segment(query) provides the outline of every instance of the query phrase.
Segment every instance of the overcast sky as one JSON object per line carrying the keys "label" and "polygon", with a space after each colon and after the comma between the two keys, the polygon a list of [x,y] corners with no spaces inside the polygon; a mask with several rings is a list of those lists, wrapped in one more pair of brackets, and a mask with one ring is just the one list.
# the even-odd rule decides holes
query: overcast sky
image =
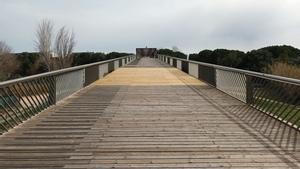
{"label": "overcast sky", "polygon": [[71,29],[73,29],[76,35],[76,51],[101,51],[105,52],[116,51],[134,52],[136,47],[145,47],[170,48],[175,45],[182,51],[186,53],[197,52],[204,49],[226,48],[237,49],[245,51],[258,48],[269,45],[286,44],[300,48],[300,0],[0,0],[0,40],[4,40],[12,47],[15,52],[30,51],[35,51],[34,43],[36,27],[40,20],[47,18],[53,21],[56,29],[64,25]]}

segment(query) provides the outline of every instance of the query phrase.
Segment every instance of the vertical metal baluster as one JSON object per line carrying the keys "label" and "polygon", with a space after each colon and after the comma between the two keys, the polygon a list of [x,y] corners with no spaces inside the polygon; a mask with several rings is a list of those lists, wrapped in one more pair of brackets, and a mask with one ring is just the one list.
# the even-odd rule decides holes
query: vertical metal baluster
{"label": "vertical metal baluster", "polygon": [[[268,100],[270,100],[270,96],[271,97],[266,89],[275,90],[277,90],[277,87],[273,85],[271,84],[273,83],[267,83],[266,88],[264,90],[264,94],[261,96],[262,98],[256,108],[257,109],[262,112],[267,113],[265,114],[270,114],[266,112],[265,111],[264,104],[268,103]],[[259,113],[256,118],[253,120],[255,121],[257,120],[259,116]],[[264,116],[261,116],[262,117],[258,119],[261,120]],[[267,117],[266,115],[265,117]]]}
{"label": "vertical metal baluster", "polygon": [[[297,110],[295,112],[287,121],[291,122],[292,125],[296,125],[300,127],[300,124],[297,124],[300,122],[296,120],[295,122],[292,122],[292,119],[296,117],[297,117],[298,114],[300,119],[300,115],[298,113],[300,112],[300,108],[296,109],[298,107],[296,104],[295,107],[293,110]],[[291,109],[290,113],[292,111]]]}
{"label": "vertical metal baluster", "polygon": [[52,105],[53,99],[52,101],[53,97],[52,99],[50,92],[51,91],[51,87],[50,83],[52,82],[49,81],[49,77],[45,77],[40,80],[43,81],[41,84],[43,87],[41,87],[46,89],[46,91],[45,96],[49,106]]}
{"label": "vertical metal baluster", "polygon": [[48,86],[49,84],[49,98],[51,98],[50,100],[52,101],[51,104],[56,104],[56,77],[49,77],[49,80],[47,77],[47,81],[49,82]]}
{"label": "vertical metal baluster", "polygon": [[[7,95],[9,100],[8,104],[9,102],[12,104],[9,104],[10,108],[21,122],[24,122],[22,121],[27,119],[26,118],[17,105],[16,106],[14,99],[13,101],[11,97],[12,95],[6,92],[8,91],[6,89],[10,87],[7,87],[4,89],[1,90],[5,93],[6,97]],[[20,118],[23,117],[23,120]],[[18,116],[20,115],[21,117]]]}
{"label": "vertical metal baluster", "polygon": [[246,84],[247,82],[247,78],[245,74],[240,73],[239,76],[240,80],[241,78],[240,84],[240,88],[241,94],[240,92],[241,97],[245,104],[246,102],[247,104],[247,88]]}
{"label": "vertical metal baluster", "polygon": [[35,85],[35,81],[31,81],[27,83],[31,85],[28,85],[30,91],[31,90],[34,94],[35,99],[36,97],[36,102],[37,102],[39,106],[41,111],[40,112],[44,110],[45,109],[45,105],[44,105],[42,100],[43,100],[38,90],[36,89],[34,83]]}
{"label": "vertical metal baluster", "polygon": [[[278,110],[278,111],[286,104],[283,102],[281,103],[277,103],[276,99],[282,96],[283,92],[281,91],[279,95],[280,96],[276,96],[272,99],[274,99],[272,103],[269,105],[265,111],[266,113],[270,115],[274,118],[279,119],[280,117],[281,116],[276,117],[274,116],[277,116],[277,113],[273,113],[273,111],[277,105],[280,104],[280,106]],[[267,115],[264,120],[261,126],[262,129],[264,123],[269,119],[270,121],[271,117],[270,119]],[[277,88],[273,91],[278,91],[280,89],[280,85],[279,87],[275,87]],[[275,102],[276,102],[277,104],[275,104]],[[275,105],[274,107],[274,103]]]}
{"label": "vertical metal baluster", "polygon": [[14,125],[18,125],[19,124],[15,118],[12,118],[14,117],[10,114],[12,113],[14,112],[12,112],[10,113],[8,109],[7,111],[7,108],[4,106],[7,105],[5,98],[3,97],[1,93],[0,94],[0,98],[4,101],[5,105],[1,105],[2,109],[4,110],[6,114],[10,119],[12,121],[16,124]]}
{"label": "vertical metal baluster", "polygon": [[[278,115],[279,117],[283,116],[284,112],[288,113],[283,117],[282,118],[282,120],[285,120],[287,117],[288,119],[288,117],[292,111],[294,111],[297,107],[298,104],[299,106],[300,99],[299,101],[297,97],[290,97],[288,98],[293,99],[288,101],[290,102],[287,102],[287,106],[283,109],[279,115]],[[297,90],[299,87],[300,86],[295,86],[293,85],[291,89],[293,89]],[[293,107],[290,110],[286,112],[286,109],[287,111],[289,107]],[[287,120],[287,122],[290,122],[290,120]],[[288,94],[287,98],[288,96],[289,96]],[[292,114],[291,116],[293,116]]]}
{"label": "vertical metal baluster", "polygon": [[53,98],[49,96],[51,96],[50,93],[51,89],[50,84],[47,83],[49,83],[48,78],[49,77],[46,77],[42,80],[44,80],[44,83],[42,83],[47,90],[47,95],[46,95],[48,102],[49,107],[51,104],[52,106],[53,100],[52,101]]}
{"label": "vertical metal baluster", "polygon": [[[263,93],[263,90],[258,90],[258,91],[253,93],[253,103],[249,105],[251,105],[252,106],[248,108],[250,109],[251,107],[254,109],[251,109],[251,112],[253,112],[257,109],[255,109],[257,105],[257,102],[260,101],[260,97]],[[262,83],[263,88],[264,87],[266,83],[266,81],[264,81],[264,80],[260,78],[256,78],[253,83]],[[245,113],[243,117],[242,115],[242,119],[244,116],[246,119],[252,114],[250,113]],[[247,107],[244,108],[247,110]]]}
{"label": "vertical metal baluster", "polygon": [[[286,96],[282,99],[286,100],[286,103],[282,101],[282,102],[278,104],[282,104],[281,105],[277,110],[276,114],[273,114],[279,117],[280,118],[283,114],[284,113],[286,108],[289,107],[290,104],[288,103],[292,100],[290,99],[294,100],[294,99],[290,97],[291,98],[286,98],[289,96]],[[289,105],[281,111],[280,111],[284,105]],[[286,92],[283,90],[279,93],[283,93],[281,95],[282,95]],[[275,108],[275,105],[272,110],[271,110],[272,112]],[[294,86],[290,87],[293,88],[293,87]],[[281,98],[282,96],[279,97]]]}
{"label": "vertical metal baluster", "polygon": [[32,104],[34,109],[36,110],[36,114],[37,113],[42,111],[36,102],[32,95],[34,94],[28,90],[26,86],[28,85],[25,83],[21,83],[19,84],[23,86],[25,91],[26,91],[27,94],[28,92],[28,97],[29,97],[33,104]]}
{"label": "vertical metal baluster", "polygon": [[[299,104],[299,100],[295,105],[292,106],[292,107],[282,119],[283,120],[288,119],[285,121],[292,123],[291,120],[292,122],[293,116],[294,118],[297,114],[297,108],[296,110],[297,106],[297,105],[296,104],[298,104]],[[287,110],[287,109],[283,111],[282,114]],[[295,111],[295,112],[293,115],[292,112]],[[290,114],[290,118],[288,118],[289,116]]]}
{"label": "vertical metal baluster", "polygon": [[253,84],[252,80],[253,82],[253,77],[248,75],[246,75],[246,102],[247,104],[251,104],[253,103],[254,91]]}
{"label": "vertical metal baluster", "polygon": [[45,108],[49,106],[47,102],[47,99],[44,94],[44,88],[43,88],[39,85],[42,85],[43,81],[42,83],[41,79],[37,79],[35,85],[37,89],[37,91],[40,91],[42,93],[40,95],[42,100],[41,101]]}
{"label": "vertical metal baluster", "polygon": [[36,79],[32,81],[32,86],[34,90],[37,94],[37,95],[39,98],[41,104],[43,108],[49,107],[48,106],[46,100],[47,100],[45,96],[44,95],[44,88],[41,88],[41,83],[40,78]]}
{"label": "vertical metal baluster", "polygon": [[[284,114],[283,113],[287,110],[287,108],[291,106],[291,104],[287,103],[287,106],[282,110],[284,111],[280,111],[282,112],[277,116],[280,117]],[[271,129],[269,133],[271,133],[275,124],[275,120],[273,126]],[[293,98],[291,102],[294,103],[296,100],[296,98]],[[272,118],[269,118],[269,122],[267,123],[271,124],[271,122]],[[282,119],[283,122],[286,117],[287,119],[287,116],[283,118]],[[264,131],[265,134],[267,131],[267,127]],[[289,115],[290,114],[290,110],[288,113],[287,111],[287,115]],[[288,103],[290,100],[289,98]],[[290,109],[292,110],[295,108]],[[287,120],[288,122],[290,121],[288,120]],[[279,111],[281,108],[280,106],[280,108]]]}
{"label": "vertical metal baluster", "polygon": [[62,79],[61,81],[62,75],[58,75],[56,78],[56,83],[57,81],[56,86],[56,93],[55,93],[57,101],[58,101],[62,100],[60,99],[63,98],[65,93],[62,92],[61,85],[61,83]]}
{"label": "vertical metal baluster", "polygon": [[[18,105],[17,105],[16,104],[11,98],[10,100],[14,105],[17,109],[18,111],[22,116],[25,121],[28,117],[31,117],[26,114],[26,111],[22,105],[21,106],[20,100],[17,101]],[[14,94],[12,95],[16,98],[18,98],[15,94],[10,88],[9,85],[7,88],[11,94]],[[24,112],[23,114],[21,109],[19,109],[18,104],[23,110]],[[5,91],[5,92],[7,95],[9,94]],[[25,113],[27,116],[27,117],[24,115]]]}
{"label": "vertical metal baluster", "polygon": [[[16,89],[14,85],[9,86],[7,87],[10,93],[11,93],[17,98],[19,98],[19,103],[18,101],[19,106],[23,109],[24,113],[24,115],[25,113],[27,117],[30,117],[30,115],[27,111],[27,108],[25,104],[24,104],[23,106],[21,102],[25,103],[24,102],[24,100],[17,89]],[[25,105],[25,108],[24,106]]]}
{"label": "vertical metal baluster", "polygon": [[[22,123],[22,121],[18,116],[17,114],[10,105],[7,101],[3,96],[4,95],[0,94],[1,99],[4,101],[5,105],[7,105],[11,112],[15,115],[16,119]],[[9,116],[9,117],[13,119],[17,126],[19,123],[17,122],[18,121],[13,118],[12,117],[7,109],[3,106],[2,106]],[[1,88],[2,91],[5,89]],[[9,97],[8,95],[7,97]]]}
{"label": "vertical metal baluster", "polygon": [[264,88],[266,88],[267,81],[263,80],[265,79],[257,78],[257,82],[259,82],[263,88],[263,89],[261,89],[257,92],[258,93],[254,95],[254,99],[256,99],[251,106],[252,109],[251,109],[246,118],[247,120],[249,116],[250,118],[249,122],[250,121],[253,121],[253,119],[256,120],[259,116],[261,114],[257,113],[255,114],[258,114],[251,117],[253,111],[254,112],[258,110],[258,108],[257,108],[259,104],[260,104],[263,99],[262,100],[262,96],[264,96],[265,92],[264,92]]}
{"label": "vertical metal baluster", "polygon": [[56,89],[57,91],[56,87],[57,89],[57,76],[51,76],[50,78],[50,82],[52,82],[49,84],[53,87],[50,88],[52,89],[49,93],[53,99],[51,100],[54,100],[53,104],[56,104],[57,100],[56,91],[57,93]]}
{"label": "vertical metal baluster", "polygon": [[[1,116],[3,120],[7,123],[10,128],[13,128],[14,125],[9,122],[5,116],[1,113]],[[3,105],[1,105],[2,108],[5,112],[12,120],[13,121],[14,121],[15,124],[14,118],[13,120],[12,118],[9,113],[7,113],[6,109],[5,111]],[[4,125],[4,127],[6,126],[2,123],[0,123]],[[17,124],[17,123],[16,122],[16,124]]]}
{"label": "vertical metal baluster", "polygon": [[[299,125],[300,121],[300,114],[299,117],[294,121],[296,122],[292,123],[292,126],[296,125],[298,130],[300,130],[300,123]],[[300,113],[300,109],[298,109],[298,111],[294,114],[296,114]],[[295,117],[296,117],[296,116],[295,115]]]}
{"label": "vertical metal baluster", "polygon": [[21,95],[22,93],[26,98],[27,102],[25,100],[25,103],[30,102],[29,103],[31,108],[30,109],[32,113],[33,116],[34,114],[38,113],[38,111],[35,107],[35,104],[30,96],[30,92],[29,94],[26,89],[22,83],[19,83],[15,85],[19,88],[20,88]]}
{"label": "vertical metal baluster", "polygon": [[[27,113],[30,117],[35,114],[33,113],[32,112],[32,111],[30,107],[24,99],[15,86],[16,85],[12,85],[13,88],[16,92],[18,96],[22,101],[26,107],[27,108],[25,108]],[[27,111],[28,110],[30,111],[30,115]],[[21,88],[20,90],[22,90]]]}
{"label": "vertical metal baluster", "polygon": [[[268,114],[276,115],[275,114],[274,112],[273,114],[274,108],[275,108],[277,104],[281,104],[282,103],[277,103],[278,101],[276,100],[280,97],[279,96],[276,96],[272,98],[272,100],[273,102],[267,107],[266,108],[264,111]],[[273,91],[279,91],[279,95],[281,96],[283,93],[282,89],[280,92],[280,86],[272,85],[276,87],[272,88],[275,90]],[[284,105],[283,103],[280,107],[283,105]],[[275,106],[272,105],[276,104],[275,105]],[[272,97],[271,95],[270,97]]]}
{"label": "vertical metal baluster", "polygon": [[44,106],[42,102],[42,100],[39,93],[38,92],[35,88],[33,84],[35,82],[31,81],[29,82],[27,82],[29,90],[33,91],[31,92],[34,93],[34,98],[35,96],[36,102],[37,102],[39,106],[41,111],[44,110]]}
{"label": "vertical metal baluster", "polygon": [[[2,127],[4,131],[8,131],[8,129],[3,122],[0,122],[0,126]],[[0,115],[5,122],[7,123],[7,122],[3,115],[1,113]]]}
{"label": "vertical metal baluster", "polygon": [[254,107],[255,108],[259,110],[260,110],[261,104],[262,104],[264,103],[266,99],[265,97],[268,96],[268,92],[266,92],[267,87],[268,88],[272,88],[272,85],[269,83],[268,82],[265,78],[264,80],[265,82],[262,90],[260,95],[259,96],[259,100],[257,102]]}
{"label": "vertical metal baluster", "polygon": [[255,99],[252,105],[254,108],[259,105],[256,104],[261,100],[262,97],[261,97],[264,93],[264,87],[265,89],[267,85],[267,81],[264,79],[258,77],[255,79],[257,79],[256,81],[259,86],[256,88],[256,92],[254,94],[254,99]]}

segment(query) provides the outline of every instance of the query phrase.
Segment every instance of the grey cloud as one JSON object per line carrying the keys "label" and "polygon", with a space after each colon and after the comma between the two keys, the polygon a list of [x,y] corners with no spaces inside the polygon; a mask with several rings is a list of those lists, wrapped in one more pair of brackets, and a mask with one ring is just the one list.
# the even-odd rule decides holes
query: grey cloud
{"label": "grey cloud", "polygon": [[300,47],[299,31],[300,23],[300,15],[297,8],[300,6],[300,1],[296,0],[259,0],[188,0],[91,0],[87,1],[83,0],[25,0],[0,0],[0,39],[4,40],[12,46],[16,52],[34,50],[34,33],[38,22],[43,18],[48,18],[54,21],[57,27],[65,25],[75,31],[77,43],[76,51],[123,51],[134,52],[135,47],[149,46],[158,47],[169,47],[176,45],[185,53],[196,52],[203,49],[226,48],[231,48],[243,50],[249,50],[267,45],[280,44],[288,44]]}

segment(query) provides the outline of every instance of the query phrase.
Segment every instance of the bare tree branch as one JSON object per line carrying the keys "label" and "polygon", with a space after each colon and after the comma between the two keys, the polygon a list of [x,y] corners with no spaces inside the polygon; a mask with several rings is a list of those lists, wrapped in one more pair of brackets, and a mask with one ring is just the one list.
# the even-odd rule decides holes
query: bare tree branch
{"label": "bare tree branch", "polygon": [[54,70],[54,65],[52,57],[52,43],[53,27],[53,23],[49,20],[45,19],[41,21],[36,32],[36,36],[37,38],[36,43],[36,47],[39,52],[40,56],[43,57],[45,65],[46,65],[48,71]]}
{"label": "bare tree branch", "polygon": [[60,69],[70,67],[73,61],[72,53],[75,45],[75,37],[74,33],[69,31],[66,27],[63,27],[58,31],[55,42],[55,47],[54,49],[56,54],[58,58],[59,67]]}
{"label": "bare tree branch", "polygon": [[[64,27],[60,28],[56,36],[54,44],[52,43],[53,29],[53,24],[50,20],[44,19],[39,23],[36,35],[37,36],[36,47],[40,54],[40,55],[43,59],[48,71],[51,71],[55,69],[60,69],[70,67],[73,61],[72,53],[75,45],[74,33],[70,31]],[[55,53],[55,56],[53,56],[53,53]]]}
{"label": "bare tree branch", "polygon": [[0,41],[0,55],[2,55],[6,54],[11,53],[11,49],[4,41]]}
{"label": "bare tree branch", "polygon": [[2,41],[0,41],[0,77],[0,81],[7,80],[13,78],[15,75],[15,73],[18,69],[20,65],[19,62],[15,56],[11,54],[12,49],[4,42]]}

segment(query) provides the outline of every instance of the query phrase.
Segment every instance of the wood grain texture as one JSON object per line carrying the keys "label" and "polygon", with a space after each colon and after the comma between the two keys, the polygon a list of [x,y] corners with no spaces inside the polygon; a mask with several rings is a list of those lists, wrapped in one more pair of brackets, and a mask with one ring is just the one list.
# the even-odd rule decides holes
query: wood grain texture
{"label": "wood grain texture", "polygon": [[[298,141],[297,137],[299,133],[283,127],[272,119],[265,116],[227,95],[176,69],[162,65],[157,61],[148,58],[144,58],[127,68],[121,68],[61,102],[56,106],[43,112],[0,137],[0,168],[112,168],[195,168],[276,169],[300,168]],[[261,129],[266,129],[268,136],[263,133]],[[273,130],[268,130],[271,124]]]}

